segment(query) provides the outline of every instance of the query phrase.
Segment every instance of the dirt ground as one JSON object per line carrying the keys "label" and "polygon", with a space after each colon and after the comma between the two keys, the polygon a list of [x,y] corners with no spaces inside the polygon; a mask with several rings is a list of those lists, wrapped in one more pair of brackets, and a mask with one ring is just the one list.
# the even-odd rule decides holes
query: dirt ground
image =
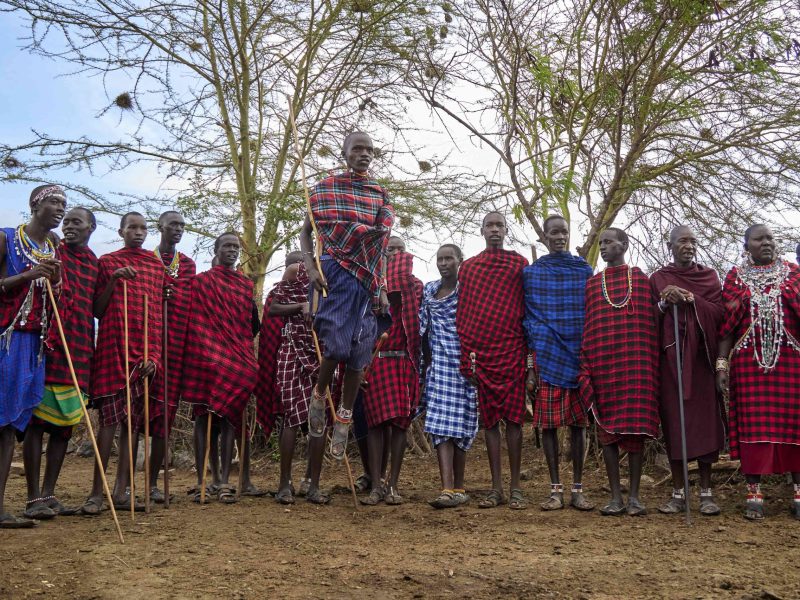
{"label": "dirt ground", "polygon": [[[440,490],[435,456],[407,458],[400,487],[408,502],[400,507],[378,506],[354,511],[349,493],[340,490],[330,506],[318,507],[301,502],[290,508],[278,507],[272,498],[244,499],[237,505],[194,505],[184,493],[195,477],[189,470],[176,472],[171,484],[178,497],[169,510],[157,506],[150,515],[138,514],[134,525],[128,513],[120,516],[127,543],[119,545],[109,511],[96,518],[61,517],[32,529],[0,532],[0,598],[261,598],[269,596],[339,598],[614,598],[800,598],[800,573],[797,568],[800,524],[789,517],[790,486],[780,482],[766,488],[768,519],[755,525],[741,518],[742,483],[727,485],[717,494],[724,514],[716,519],[696,516],[689,528],[681,518],[657,514],[656,508],[669,492],[667,486],[644,485],[643,498],[651,513],[644,518],[606,517],[569,510],[543,514],[537,505],[546,493],[546,468],[540,451],[526,443],[524,466],[531,478],[522,483],[532,507],[524,511],[478,509],[475,497],[489,487],[488,468],[482,444],[476,444],[468,462],[467,483],[474,500],[460,509],[435,511],[425,503]],[[64,504],[81,503],[89,483],[92,460],[68,456],[58,491]],[[597,504],[605,500],[603,473],[590,458],[586,487]],[[278,464],[264,461],[253,477],[257,485],[275,490]],[[19,510],[24,504],[24,477],[11,476],[6,507]],[[347,482],[344,468],[330,464],[323,473],[324,485],[337,488]]]}

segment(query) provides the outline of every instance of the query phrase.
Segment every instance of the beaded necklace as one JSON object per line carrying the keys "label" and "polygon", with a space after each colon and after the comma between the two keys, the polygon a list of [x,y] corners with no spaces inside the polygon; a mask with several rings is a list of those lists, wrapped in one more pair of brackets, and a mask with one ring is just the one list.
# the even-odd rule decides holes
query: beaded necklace
{"label": "beaded necklace", "polygon": [[54,258],[55,254],[55,249],[49,236],[45,240],[43,249],[31,239],[26,232],[23,224],[18,227],[15,233],[15,246],[17,255],[24,257],[30,267],[39,264],[42,260]]}
{"label": "beaded necklace", "polygon": [[630,303],[632,296],[632,270],[629,265],[627,271],[628,289],[626,295],[622,302],[618,304],[613,302],[610,298],[608,292],[606,280],[606,269],[603,270],[601,275],[602,293],[604,298],[609,305],[616,309],[621,309],[626,307]]}
{"label": "beaded necklace", "polygon": [[[175,279],[179,276],[180,259],[178,251],[176,250],[171,261],[169,265],[165,265],[165,268],[168,275],[174,279]],[[159,260],[163,262],[163,259],[160,252],[159,247],[154,248],[154,254]]]}
{"label": "beaded necklace", "polygon": [[789,273],[788,265],[780,259],[769,265],[760,266],[753,263],[749,254],[738,272],[738,277],[741,282],[750,292],[750,310],[751,326],[738,346],[743,348],[752,343],[754,360],[765,373],[771,370],[777,365],[784,339],[796,350],[800,350],[794,337],[785,330],[781,288]]}

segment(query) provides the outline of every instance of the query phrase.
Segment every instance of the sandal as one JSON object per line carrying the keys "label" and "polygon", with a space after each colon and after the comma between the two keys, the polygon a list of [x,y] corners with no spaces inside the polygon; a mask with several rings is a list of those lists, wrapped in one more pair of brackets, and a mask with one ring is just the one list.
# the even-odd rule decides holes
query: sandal
{"label": "sandal", "polygon": [[764,520],[765,516],[763,501],[753,500],[748,500],[745,505],[744,517],[749,520],[754,521],[759,521]]}
{"label": "sandal", "polygon": [[390,486],[388,492],[385,494],[384,501],[387,505],[400,505],[404,503],[403,497],[397,492],[396,488]]}
{"label": "sandal", "polygon": [[352,418],[352,411],[342,408],[337,411],[336,421],[333,427],[333,432],[330,443],[330,454],[337,460],[342,460],[346,452],[350,425]]}
{"label": "sandal", "polygon": [[453,492],[454,497],[458,503],[458,505],[462,505],[468,503],[470,500],[470,496],[466,492],[466,490],[462,489],[454,489]]}
{"label": "sandal", "polygon": [[617,500],[613,500],[598,510],[602,516],[619,516],[623,515],[626,511],[626,507],[621,501]]}
{"label": "sandal", "polygon": [[521,489],[512,489],[510,493],[509,504],[509,508],[513,510],[523,510],[528,508],[528,504]]}
{"label": "sandal", "polygon": [[705,492],[701,491],[700,496],[700,506],[699,511],[702,516],[716,516],[720,514],[721,510],[714,500],[711,491]]}
{"label": "sandal", "polygon": [[57,516],[72,516],[80,513],[80,507],[65,507],[54,495],[47,502],[47,506],[53,510]]}
{"label": "sandal", "polygon": [[36,521],[28,519],[23,519],[7,513],[5,513],[0,515],[0,529],[13,529],[32,528],[36,526]]}
{"label": "sandal", "polygon": [[328,504],[331,500],[331,496],[323,492],[318,488],[314,488],[313,491],[311,488],[306,494],[306,502],[318,505],[324,505]]}
{"label": "sandal", "polygon": [[630,497],[628,501],[627,508],[627,514],[630,516],[644,516],[648,513],[646,507],[642,504],[638,498]]}
{"label": "sandal", "polygon": [[455,494],[452,490],[448,490],[444,489],[436,499],[428,502],[430,506],[436,509],[453,508],[459,506],[459,501],[456,499]]}
{"label": "sandal", "polygon": [[311,485],[311,478],[301,478],[299,486],[297,493],[297,496],[302,497],[306,497],[310,489]]}
{"label": "sandal", "polygon": [[[150,498],[151,502],[158,504],[165,504],[166,500],[166,497],[162,491],[157,487],[153,487],[150,492]],[[170,502],[174,501],[174,495],[170,493]]]}
{"label": "sandal", "polygon": [[238,502],[236,495],[236,490],[235,486],[224,484],[219,486],[219,489],[217,497],[218,501],[224,504],[234,504]]}
{"label": "sandal", "polygon": [[[125,493],[125,500],[120,502],[115,500],[114,505],[115,510],[126,511],[131,511],[131,502],[130,489],[128,488]],[[145,512],[145,505],[139,502],[134,499],[134,504],[133,508],[134,512]]]}
{"label": "sandal", "polygon": [[792,502],[792,505],[790,509],[790,512],[795,519],[800,520],[800,501],[796,500]]}
{"label": "sandal", "polygon": [[263,497],[268,495],[268,491],[259,489],[251,483],[248,487],[244,488],[241,493],[241,496],[254,497]]}
{"label": "sandal", "polygon": [[207,485],[205,493],[205,502],[202,501],[203,494],[202,493],[199,486],[195,486],[189,490],[186,494],[193,495],[192,502],[200,504],[202,503],[207,504],[211,503],[211,499],[216,495],[216,486],[212,485]]}
{"label": "sandal", "polygon": [[484,509],[494,508],[506,503],[506,501],[501,492],[493,489],[479,502],[478,507]]}
{"label": "sandal", "polygon": [[26,502],[26,509],[23,513],[23,516],[28,519],[47,520],[54,518],[58,514],[48,506],[43,498],[37,498]]}
{"label": "sandal", "polygon": [[355,489],[357,493],[364,493],[368,491],[371,487],[371,478],[366,474],[362,474],[356,479],[355,484]]}
{"label": "sandal", "polygon": [[278,491],[278,492],[275,496],[275,501],[280,504],[285,505],[291,505],[295,503],[295,499],[291,487],[284,487]]}
{"label": "sandal", "polygon": [[570,506],[580,511],[592,511],[595,505],[586,498],[583,492],[582,484],[574,483],[571,491]]}
{"label": "sandal", "polygon": [[372,489],[367,497],[360,499],[360,504],[368,506],[374,506],[378,504],[385,499],[385,492],[383,486],[379,486]]}
{"label": "sandal", "polygon": [[550,511],[563,509],[564,505],[563,494],[557,493],[552,493],[547,500],[541,503],[540,508],[544,511]]}
{"label": "sandal", "polygon": [[325,395],[318,395],[316,385],[312,391],[312,398],[308,408],[308,435],[315,438],[320,437],[324,434],[326,422],[326,418]]}
{"label": "sandal", "polygon": [[[671,498],[657,509],[663,514],[679,514],[685,512],[686,508],[686,503],[683,494],[677,496],[674,491]],[[702,507],[702,500],[701,505]]]}
{"label": "sandal", "polygon": [[103,497],[89,497],[79,509],[79,513],[84,516],[97,516],[102,512],[103,508]]}

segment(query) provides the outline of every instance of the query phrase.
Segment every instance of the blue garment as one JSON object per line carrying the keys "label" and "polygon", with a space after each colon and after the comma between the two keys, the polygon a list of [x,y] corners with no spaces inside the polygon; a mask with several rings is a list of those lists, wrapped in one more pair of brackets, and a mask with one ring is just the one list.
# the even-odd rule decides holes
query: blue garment
{"label": "blue garment", "polygon": [[587,280],[592,276],[593,270],[583,258],[574,256],[568,252],[558,252],[543,256],[523,270],[526,312],[524,323],[529,348],[535,350],[537,367],[540,378],[552,385],[564,388],[578,388],[579,359],[584,321],[585,289]]}
{"label": "blue garment", "polygon": [[[318,309],[314,317],[313,326],[322,345],[323,357],[342,363],[346,363],[347,369],[360,370],[370,363],[372,351],[377,337],[377,321],[372,309],[373,296],[354,276],[343,268],[334,260],[322,260],[322,270],[328,285],[327,298],[320,294]],[[313,296],[313,286],[308,293]]]}
{"label": "blue garment", "polygon": [[6,349],[5,344],[0,345],[0,427],[11,425],[19,431],[25,431],[34,409],[41,401],[44,394],[45,362],[37,360],[40,341],[40,332],[28,332],[12,331],[10,347]]}
{"label": "blue garment", "polygon": [[424,388],[421,401],[426,410],[425,431],[435,438],[457,438],[459,447],[464,450],[468,449],[478,430],[478,416],[477,391],[460,372],[460,343],[456,330],[455,322],[458,297],[458,287],[446,297],[439,299],[434,298],[441,286],[441,280],[426,284],[420,309],[420,335],[427,335],[431,353],[431,362],[426,371]]}

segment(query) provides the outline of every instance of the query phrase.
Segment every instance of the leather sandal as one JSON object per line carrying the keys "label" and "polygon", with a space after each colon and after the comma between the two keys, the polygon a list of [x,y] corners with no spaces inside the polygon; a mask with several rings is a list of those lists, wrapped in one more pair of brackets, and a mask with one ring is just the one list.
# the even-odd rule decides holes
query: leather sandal
{"label": "leather sandal", "polygon": [[647,510],[644,504],[637,498],[630,497],[627,506],[627,514],[630,516],[644,516],[647,514]]}
{"label": "leather sandal", "polygon": [[608,504],[604,506],[599,509],[600,514],[604,516],[619,516],[623,515],[626,511],[626,506],[620,501],[616,500],[612,500]]}

